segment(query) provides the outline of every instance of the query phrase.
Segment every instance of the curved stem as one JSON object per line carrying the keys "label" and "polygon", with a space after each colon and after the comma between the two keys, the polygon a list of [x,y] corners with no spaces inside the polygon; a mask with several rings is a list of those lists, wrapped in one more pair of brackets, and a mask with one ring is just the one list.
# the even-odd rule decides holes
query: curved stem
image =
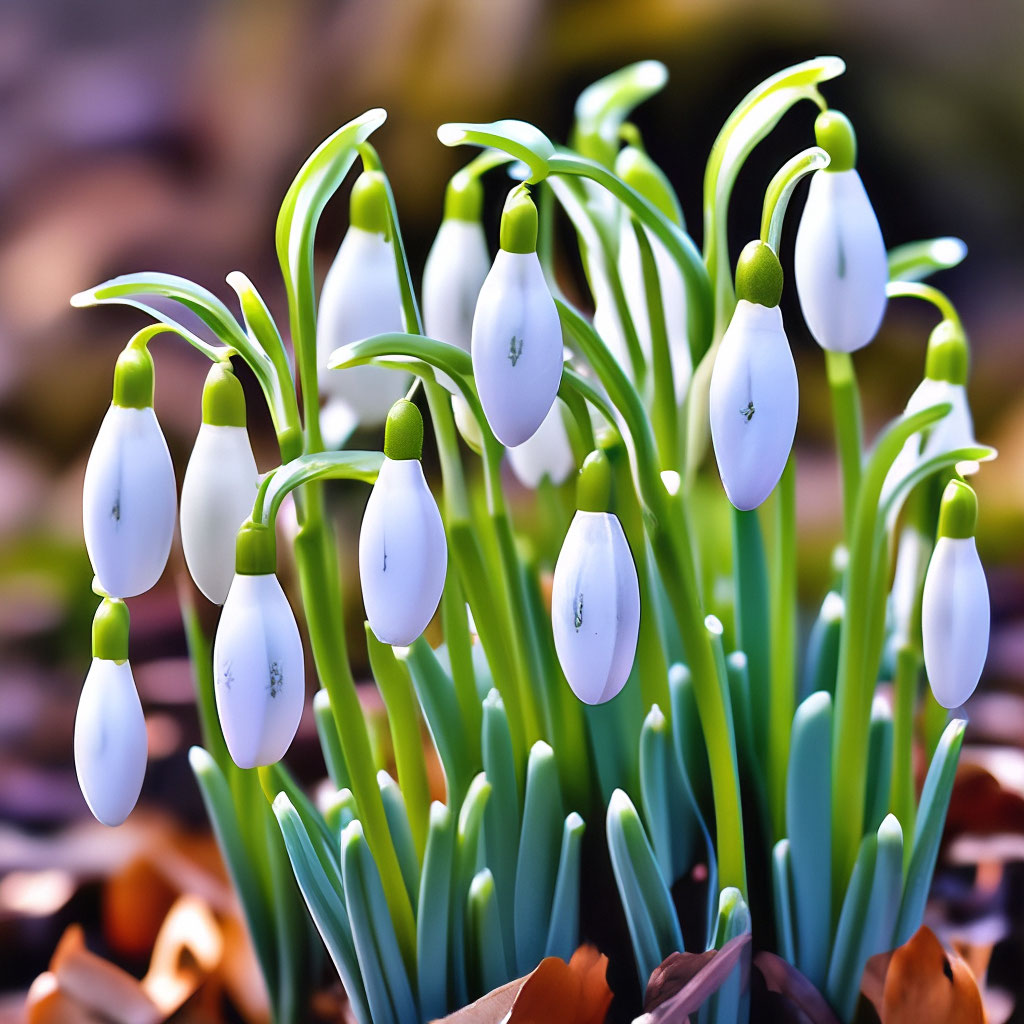
{"label": "curved stem", "polygon": [[775,253],[779,253],[783,223],[788,204],[797,185],[804,177],[826,167],[830,161],[828,155],[821,147],[813,146],[797,154],[785,163],[773,177],[765,193],[760,232],[760,238],[770,246]]}
{"label": "curved stem", "polygon": [[933,273],[940,270],[953,268],[961,263],[967,254],[967,246],[963,240],[952,236],[947,236],[907,243],[888,251],[889,280],[908,282],[919,281]]}
{"label": "curved stem", "polygon": [[961,322],[954,305],[944,293],[933,286],[919,282],[894,280],[889,282],[886,288],[886,294],[888,298],[908,297],[917,298],[932,304],[940,313],[944,319],[948,319],[959,326]]}

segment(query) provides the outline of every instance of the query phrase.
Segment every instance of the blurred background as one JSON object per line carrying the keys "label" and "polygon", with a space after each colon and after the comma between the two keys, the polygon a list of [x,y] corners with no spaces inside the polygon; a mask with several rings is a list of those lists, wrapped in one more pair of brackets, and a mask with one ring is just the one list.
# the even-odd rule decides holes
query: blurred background
{"label": "blurred background", "polygon": [[[115,833],[94,824],[78,791],[70,752],[74,713],[89,655],[90,572],[81,537],[80,498],[85,461],[110,395],[113,360],[145,318],[124,309],[74,311],[69,295],[121,272],[159,270],[191,277],[234,305],[224,276],[235,268],[247,272],[284,324],[285,304],[272,243],[278,202],[307,153],[334,128],[371,106],[387,107],[390,119],[374,138],[393,183],[411,261],[417,277],[440,218],[444,181],[467,155],[442,148],[434,132],[443,121],[520,117],[564,140],[576,95],[586,84],[628,62],[652,56],[669,65],[669,87],[635,114],[649,150],[674,181],[698,243],[703,162],[724,118],[753,84],[787,64],[826,52],[846,58],[848,74],[824,88],[830,102],[849,114],[859,130],[861,171],[889,244],[950,233],[969,243],[967,263],[937,279],[961,311],[975,353],[970,386],[978,438],[1000,448],[1000,459],[980,473],[981,544],[993,592],[994,634],[986,678],[972,703],[963,784],[954,798],[938,894],[947,934],[998,981],[1022,955],[1020,906],[1024,832],[1024,374],[1024,187],[1024,5],[1017,0],[630,0],[376,0],[141,4],[133,0],[3,0],[0,20],[0,1020],[19,1020],[26,988],[47,965],[68,924],[82,922],[88,947],[141,975],[147,968],[158,927],[178,893],[197,892],[225,923],[222,985],[251,1020],[259,1017],[259,989],[184,755],[198,733],[178,602],[197,601],[177,551],[158,589],[132,601],[132,656],[150,731],[150,768],[139,811]],[[822,363],[798,316],[788,318],[801,374],[800,493],[802,578],[809,603],[819,599],[840,513]],[[878,341],[858,357],[869,432],[900,410],[921,375],[932,310],[905,301],[891,306]],[[155,343],[158,413],[180,473],[197,429],[205,359],[167,335]],[[757,232],[763,186],[783,160],[810,141],[814,109],[807,103],[789,114],[744,170],[732,207],[733,251]],[[346,226],[346,202],[330,204],[318,232],[318,269],[325,274]],[[250,408],[260,469],[271,468],[272,436],[252,388]],[[322,772],[311,723],[304,723],[295,764],[310,780]],[[993,1020],[1011,1016],[1013,995],[992,991]],[[363,496],[338,509],[343,523],[358,523]],[[501,186],[489,198],[487,230],[496,232]],[[214,996],[206,1000],[188,1019],[217,1020]],[[788,269],[797,216],[790,216],[782,262]]]}

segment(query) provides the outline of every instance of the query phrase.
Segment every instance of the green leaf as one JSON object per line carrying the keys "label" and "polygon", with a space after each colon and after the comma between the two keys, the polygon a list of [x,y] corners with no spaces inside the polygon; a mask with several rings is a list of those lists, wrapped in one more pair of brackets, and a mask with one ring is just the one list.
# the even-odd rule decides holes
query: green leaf
{"label": "green leaf", "polygon": [[585,825],[581,816],[573,810],[565,819],[558,865],[558,870],[551,907],[550,922],[544,956],[560,958],[568,962],[578,946],[579,940],[580,868],[582,849],[582,841]]}
{"label": "green leaf", "polygon": [[[791,844],[789,838],[783,838],[776,843],[772,852],[772,876],[773,898],[777,947],[785,960],[792,964],[797,964],[797,934],[793,914]],[[828,949],[826,944],[823,950],[826,962]],[[826,917],[828,908],[826,902],[825,909]]]}
{"label": "green leaf", "polygon": [[394,779],[384,770],[380,770],[377,775],[386,819],[411,904],[415,906],[418,901],[420,866],[402,793]]}
{"label": "green leaf", "polygon": [[497,988],[509,980],[494,881],[489,869],[485,868],[473,877],[469,890],[466,918],[466,928],[469,938],[469,958],[471,967],[470,998],[476,998]]}
{"label": "green leaf", "polygon": [[443,1017],[448,1009],[449,947],[449,909],[453,878],[453,865],[455,838],[455,821],[449,809],[438,801],[430,805],[429,823],[417,914],[417,951],[418,985],[422,1016],[426,1021]]}
{"label": "green leaf", "polygon": [[523,162],[530,169],[528,184],[536,184],[548,175],[548,162],[555,152],[555,148],[547,137],[533,125],[519,120],[502,120],[491,123],[445,123],[437,129],[437,137],[445,146],[472,145],[500,150]]}
{"label": "green leaf", "polygon": [[319,740],[329,777],[337,790],[349,787],[349,781],[343,753],[331,709],[329,695],[325,689],[321,689],[314,695],[313,704],[314,718]]}
{"label": "green leaf", "polygon": [[801,697],[805,698],[818,691],[834,694],[838,665],[839,643],[843,620],[844,604],[841,594],[831,590],[823,601],[818,615],[811,628],[807,643],[801,686]]}
{"label": "green leaf", "polygon": [[483,817],[491,792],[491,786],[483,772],[473,778],[459,814],[455,852],[455,864],[450,905],[450,936],[453,997],[457,1006],[463,1006],[469,1001],[468,956],[466,940],[466,907],[469,891],[480,855]]}
{"label": "green leaf", "polygon": [[341,832],[352,820],[357,820],[359,816],[357,802],[351,790],[347,788],[342,788],[326,801],[324,811],[325,820],[333,835],[340,837]]}
{"label": "green leaf", "polygon": [[923,280],[936,272],[956,267],[967,256],[967,247],[965,242],[959,238],[947,236],[908,243],[891,249],[888,254],[889,280],[914,282]]}

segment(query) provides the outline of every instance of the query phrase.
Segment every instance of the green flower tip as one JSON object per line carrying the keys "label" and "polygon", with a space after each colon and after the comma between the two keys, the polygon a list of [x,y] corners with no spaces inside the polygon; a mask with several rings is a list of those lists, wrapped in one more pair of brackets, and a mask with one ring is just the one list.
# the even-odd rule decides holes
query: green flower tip
{"label": "green flower tip", "polygon": [[538,213],[527,186],[521,183],[509,192],[503,209],[500,228],[500,248],[506,252],[523,254],[536,252],[538,232]]}
{"label": "green flower tip", "polygon": [[128,658],[128,649],[130,618],[127,606],[123,600],[107,597],[101,602],[94,616],[92,628],[92,653],[95,658],[117,662],[125,662]]}
{"label": "green flower tip", "polygon": [[579,473],[577,483],[577,508],[582,511],[591,512],[606,512],[610,503],[612,475],[610,462],[604,451],[599,449],[591,452],[584,461]]}
{"label": "green flower tip", "polygon": [[829,109],[818,115],[814,127],[817,144],[828,153],[830,160],[827,170],[834,172],[848,171],[855,167],[857,154],[856,136],[852,124],[845,115],[836,110]]}
{"label": "green flower tip", "polygon": [[940,507],[938,529],[938,536],[957,539],[974,537],[977,521],[978,505],[976,494],[970,486],[961,480],[954,479],[948,483],[943,493]]}
{"label": "green flower tip", "polygon": [[926,360],[926,375],[929,379],[947,381],[956,385],[966,385],[968,373],[969,355],[967,340],[961,326],[950,319],[944,319],[934,329],[929,338]]}
{"label": "green flower tip", "polygon": [[129,344],[119,355],[115,364],[113,388],[113,404],[125,408],[146,408],[153,406],[155,375],[154,361],[145,345],[134,346]]}
{"label": "green flower tip", "polygon": [[483,200],[483,188],[479,178],[474,175],[460,171],[451,178],[446,189],[444,203],[444,219],[466,221],[474,223],[481,219]]}
{"label": "green flower tip", "polygon": [[776,307],[780,302],[783,285],[783,271],[777,255],[767,243],[760,241],[751,241],[742,250],[737,263],[736,276],[736,299],[742,299],[768,307]]}
{"label": "green flower tip", "polygon": [[236,536],[236,549],[235,572],[240,575],[267,575],[276,572],[276,546],[274,532],[268,525],[254,522],[250,519],[242,524]]}
{"label": "green flower tip", "polygon": [[386,457],[394,461],[419,459],[422,454],[424,429],[422,416],[415,404],[406,399],[401,399],[392,406],[387,418],[385,428],[384,453]]}
{"label": "green flower tip", "polygon": [[218,362],[212,366],[205,381],[202,398],[202,422],[208,425],[246,427],[246,412],[244,394],[240,383],[227,362]]}
{"label": "green flower tip", "polygon": [[681,209],[674,191],[665,174],[641,148],[634,146],[627,146],[620,151],[615,163],[615,173],[628,185],[649,202],[670,221],[678,226],[683,227]]}
{"label": "green flower tip", "polygon": [[387,236],[389,232],[388,197],[384,175],[379,171],[363,171],[355,181],[350,196],[350,226],[366,231]]}

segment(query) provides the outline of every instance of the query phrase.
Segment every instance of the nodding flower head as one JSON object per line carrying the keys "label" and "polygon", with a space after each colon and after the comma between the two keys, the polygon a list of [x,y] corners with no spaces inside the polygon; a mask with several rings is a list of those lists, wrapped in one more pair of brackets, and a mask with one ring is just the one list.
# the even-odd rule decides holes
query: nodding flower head
{"label": "nodding flower head", "polygon": [[563,404],[557,399],[535,434],[524,443],[508,451],[509,462],[516,477],[525,487],[537,488],[546,475],[556,485],[565,481],[573,471],[576,465],[564,419]]}
{"label": "nodding flower head", "polygon": [[798,383],[794,363],[778,306],[782,285],[782,272],[776,256],[767,244],[754,241],[744,248],[738,264],[736,290],[739,301],[715,359],[710,388],[710,422],[714,449],[722,482],[731,503],[741,511],[756,508],[769,496],[781,476],[792,448],[798,415]]}
{"label": "nodding flower head", "polygon": [[334,349],[382,333],[403,331],[400,285],[391,242],[386,186],[381,172],[363,171],[353,186],[350,201],[350,225],[321,290],[317,319],[317,346],[320,390],[328,401],[320,418],[326,441],[335,446],[355,424],[370,428],[382,424],[392,403],[403,394],[409,384],[406,375],[381,366],[363,366],[328,371],[327,361]]}
{"label": "nodding flower head", "polygon": [[563,353],[562,336],[558,314],[536,252],[537,212],[525,186],[519,186],[510,193],[502,216],[500,249],[482,287],[474,315],[471,344],[474,375],[484,413],[497,439],[510,448],[522,443],[534,434],[551,408],[561,380]]}
{"label": "nodding flower head", "polygon": [[127,608],[121,600],[105,599],[97,611],[93,625],[93,659],[81,693],[74,729],[74,756],[79,785],[91,812],[103,825],[114,826],[121,824],[135,806],[144,780],[147,758],[147,737],[144,716],[128,660],[128,639],[129,617]]}
{"label": "nodding flower head", "polygon": [[153,409],[153,361],[146,347],[130,345],[120,354],[115,367],[113,399],[101,425],[86,468],[83,491],[83,523],[86,547],[101,591],[112,597],[131,597],[149,590],[161,576],[169,555],[176,516],[177,497],[173,466],[168,448]]}
{"label": "nodding flower head", "polygon": [[601,451],[590,454],[581,469],[578,491],[578,509],[570,525],[556,563],[552,591],[552,624],[557,656],[570,687],[580,700],[591,705],[605,702],[615,697],[626,683],[635,657],[640,617],[639,581],[631,552],[617,516],[607,510],[610,493],[610,469],[606,455]]}
{"label": "nodding flower head", "polygon": [[388,417],[385,436],[385,457],[365,510],[359,536],[359,568],[364,605],[371,630],[380,642],[407,647],[423,632],[437,608],[444,586],[447,564],[447,546],[440,513],[425,480],[420,460],[423,435],[422,417],[414,404],[404,400],[396,403]]}
{"label": "nodding flower head", "polygon": [[818,144],[830,154],[830,165],[814,173],[797,234],[794,257],[795,279],[803,315],[813,336],[823,348],[849,353],[869,343],[878,331],[886,308],[887,256],[878,221],[856,168],[856,140],[850,123],[839,111],[829,110],[819,115],[815,127]]}
{"label": "nodding flower head", "polygon": [[940,509],[938,538],[927,569],[922,600],[922,637],[925,668],[932,691],[938,703],[947,708],[957,708],[969,698],[977,686],[987,657],[990,625],[990,605],[986,577],[978,555],[974,537],[977,515],[977,499],[972,489],[961,480],[953,480],[945,488]]}
{"label": "nodding flower head", "polygon": [[238,767],[249,768],[273,764],[285,754],[298,728],[304,701],[305,684],[303,649],[295,617],[275,573],[275,546],[271,528],[248,521],[239,530],[236,543],[236,572],[221,613],[213,648],[214,683],[218,715],[229,753]]}
{"label": "nodding flower head", "polygon": [[235,537],[241,525],[251,512],[258,486],[258,472],[247,432],[244,396],[240,384],[228,365],[216,364],[209,372],[203,391],[202,421],[183,481],[180,506],[180,526],[183,551],[192,578],[207,598],[217,604],[223,604],[232,581],[235,563]]}

